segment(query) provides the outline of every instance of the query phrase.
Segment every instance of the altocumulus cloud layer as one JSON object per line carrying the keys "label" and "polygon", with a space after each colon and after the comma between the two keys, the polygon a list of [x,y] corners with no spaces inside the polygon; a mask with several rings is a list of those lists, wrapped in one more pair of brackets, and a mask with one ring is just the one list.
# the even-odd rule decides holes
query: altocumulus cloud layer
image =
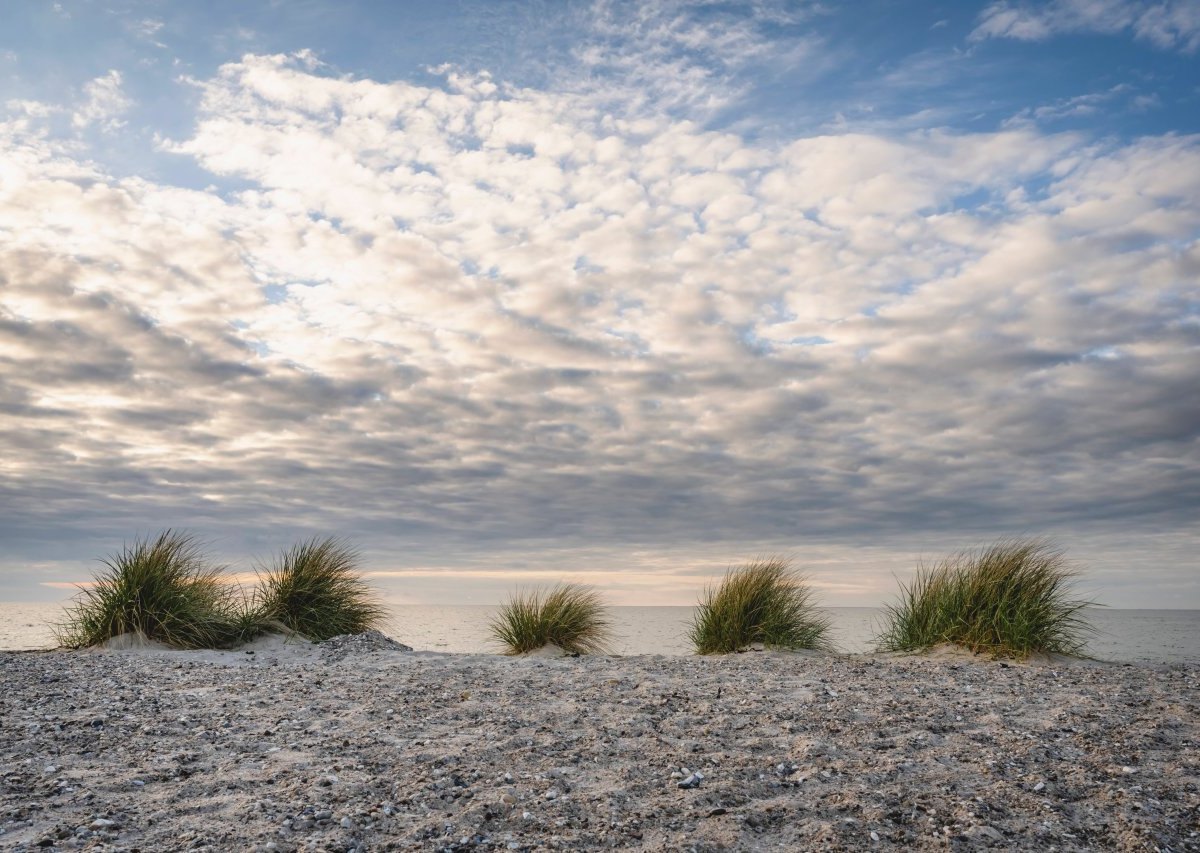
{"label": "altocumulus cloud layer", "polygon": [[[536,89],[449,67],[419,82],[348,76],[303,53],[245,56],[187,84],[201,95],[193,127],[157,146],[200,167],[222,188],[196,189],[108,171],[47,127],[56,114],[78,127],[117,128],[132,105],[117,71],[98,79],[73,104],[13,103],[0,129],[0,530],[10,599],[30,583],[84,578],[81,561],[136,534],[176,525],[202,532],[232,554],[262,553],[303,534],[338,531],[361,542],[374,568],[403,571],[432,598],[453,599],[456,577],[490,592],[535,576],[596,578],[631,601],[689,601],[702,577],[756,551],[791,550],[837,603],[875,603],[914,559],[1011,533],[1051,533],[1097,568],[1107,602],[1196,606],[1200,341],[1200,138],[1177,134],[1106,140],[1017,121],[992,130],[834,130],[779,137],[715,129],[673,110],[615,106],[614,79]],[[974,37],[1033,38],[1013,7],[995,5]],[[684,92],[659,93],[678,107]]]}

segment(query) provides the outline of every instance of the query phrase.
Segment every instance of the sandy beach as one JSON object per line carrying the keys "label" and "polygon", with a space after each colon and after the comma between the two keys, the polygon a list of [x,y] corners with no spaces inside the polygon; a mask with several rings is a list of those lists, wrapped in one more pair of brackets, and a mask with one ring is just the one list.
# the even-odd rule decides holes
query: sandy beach
{"label": "sandy beach", "polygon": [[1200,850],[1200,665],[1153,668],[1064,661],[1011,664],[944,652],[923,656],[846,656],[758,652],[712,658],[445,655],[404,651],[370,637],[339,639],[318,647],[263,641],[250,652],[101,651],[0,653],[0,849],[143,850],[873,850],[877,849]]}

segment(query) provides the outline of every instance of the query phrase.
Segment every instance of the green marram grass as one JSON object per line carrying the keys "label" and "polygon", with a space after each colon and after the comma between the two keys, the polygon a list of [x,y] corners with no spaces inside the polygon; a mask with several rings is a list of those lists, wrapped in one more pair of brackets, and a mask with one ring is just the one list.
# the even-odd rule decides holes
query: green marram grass
{"label": "green marram grass", "polygon": [[604,608],[599,594],[590,588],[579,584],[564,583],[558,585],[547,592],[538,591],[516,594],[504,604],[490,625],[492,637],[505,646],[508,654],[524,654],[552,644],[571,654],[599,654],[607,652],[611,639],[611,625],[604,615]]}
{"label": "green marram grass", "polygon": [[769,557],[755,560],[727,572],[718,587],[706,589],[690,627],[689,638],[698,654],[723,654],[742,651],[758,645],[770,648],[831,650],[828,636],[829,620],[817,612],[812,600],[812,590],[784,558]]}
{"label": "green marram grass", "polygon": [[918,650],[947,642],[979,653],[1022,659],[1039,652],[1081,656],[1092,628],[1080,614],[1091,602],[1072,598],[1071,588],[1077,575],[1061,550],[1042,539],[1005,539],[978,550],[959,553],[928,567],[919,568],[911,584],[902,586],[898,602],[886,607],[886,626],[877,639],[880,650],[899,651]]}
{"label": "green marram grass", "polygon": [[260,570],[257,587],[253,595],[249,620],[264,630],[274,628],[296,633],[314,641],[321,641],[341,634],[356,634],[378,628],[386,613],[372,588],[363,580],[358,568],[358,552],[344,541],[334,537],[306,540],[282,552],[271,565]]}
{"label": "green marram grass", "polygon": [[179,648],[223,648],[238,644],[250,627],[235,588],[221,577],[221,568],[208,562],[193,536],[168,529],[153,539],[138,540],[102,562],[105,567],[89,586],[83,586],[73,605],[69,606],[63,623],[56,627],[57,641],[68,648],[82,648],[100,645],[112,638],[126,633]]}

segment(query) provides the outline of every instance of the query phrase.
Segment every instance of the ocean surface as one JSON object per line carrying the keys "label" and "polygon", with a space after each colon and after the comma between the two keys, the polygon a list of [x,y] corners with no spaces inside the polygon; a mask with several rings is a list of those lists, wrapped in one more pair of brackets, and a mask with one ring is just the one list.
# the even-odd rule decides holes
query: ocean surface
{"label": "ocean surface", "polygon": [[[1092,657],[1113,662],[1152,663],[1200,662],[1200,610],[1134,610],[1095,608],[1086,613],[1096,631],[1087,648]],[[488,605],[392,605],[390,622],[383,628],[386,634],[419,650],[461,653],[500,653],[500,647],[489,637],[488,622],[498,608]],[[609,609],[616,636],[612,651],[624,655],[649,654],[683,655],[692,653],[686,634],[693,607],[614,607]],[[63,617],[63,603],[0,603],[0,650],[48,648],[55,645],[51,626]],[[827,608],[832,624],[832,640],[844,652],[869,652],[883,616],[880,608]]]}

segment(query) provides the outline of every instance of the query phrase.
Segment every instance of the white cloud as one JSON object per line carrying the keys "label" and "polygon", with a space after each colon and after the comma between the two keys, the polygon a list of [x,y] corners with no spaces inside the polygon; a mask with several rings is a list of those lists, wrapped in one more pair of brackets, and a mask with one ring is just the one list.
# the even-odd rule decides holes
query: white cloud
{"label": "white cloud", "polygon": [[24,99],[12,99],[5,102],[5,107],[10,113],[23,115],[33,119],[44,119],[58,112],[63,111],[61,107],[34,100]]}
{"label": "white cloud", "polygon": [[122,89],[123,77],[118,70],[111,70],[106,74],[85,83],[84,90],[86,100],[76,106],[72,114],[72,125],[77,129],[82,129],[92,126],[97,126],[108,133],[125,125],[122,117],[134,103]]}
{"label": "white cloud", "polygon": [[166,25],[165,21],[157,18],[146,17],[128,20],[125,24],[126,29],[137,38],[159,48],[166,49],[167,45],[160,40],[159,33],[163,31]]}
{"label": "white cloud", "polygon": [[1148,41],[1159,48],[1194,53],[1200,45],[1200,3],[1195,0],[1164,0],[1160,2],[1146,2],[1142,0],[1055,0],[1037,5],[1000,0],[991,4],[981,13],[979,23],[971,35],[972,40],[991,38],[1010,38],[1039,41],[1057,34],[1087,32],[1114,34],[1130,31],[1136,38]]}
{"label": "white cloud", "polygon": [[[710,114],[732,104],[746,89],[739,76],[746,69],[790,68],[813,60],[817,39],[812,36],[782,36],[779,27],[793,25],[826,14],[820,3],[756,2],[737,6],[710,0],[602,0],[587,7],[586,36],[572,52],[577,67],[567,74],[572,78],[555,80],[557,88],[591,96],[610,109],[668,111],[695,117]],[[774,28],[772,38],[764,37],[764,28]]]}
{"label": "white cloud", "polygon": [[133,30],[141,37],[147,39],[152,39],[165,27],[165,22],[159,19],[149,18],[145,18],[135,22],[132,26]]}
{"label": "white cloud", "polygon": [[450,548],[469,560],[543,546],[604,548],[607,555],[717,541],[727,554],[858,537],[946,537],[1101,524],[1118,500],[1127,525],[1172,526],[1191,510],[1179,497],[1195,464],[1196,278],[1200,265],[1200,139],[1173,136],[1116,146],[1023,128],[993,133],[840,134],[762,143],[677,120],[599,110],[593,97],[512,87],[483,75],[449,74],[444,86],[333,77],[310,61],[250,55],[197,83],[203,99],[194,133],[165,147],[249,188],[224,196],[106,175],[14,122],[0,128],[0,270],[4,270],[0,397],[9,425],[0,464],[19,510],[5,525],[133,530],[186,518],[260,539],[264,530],[342,529],[429,563]]}

